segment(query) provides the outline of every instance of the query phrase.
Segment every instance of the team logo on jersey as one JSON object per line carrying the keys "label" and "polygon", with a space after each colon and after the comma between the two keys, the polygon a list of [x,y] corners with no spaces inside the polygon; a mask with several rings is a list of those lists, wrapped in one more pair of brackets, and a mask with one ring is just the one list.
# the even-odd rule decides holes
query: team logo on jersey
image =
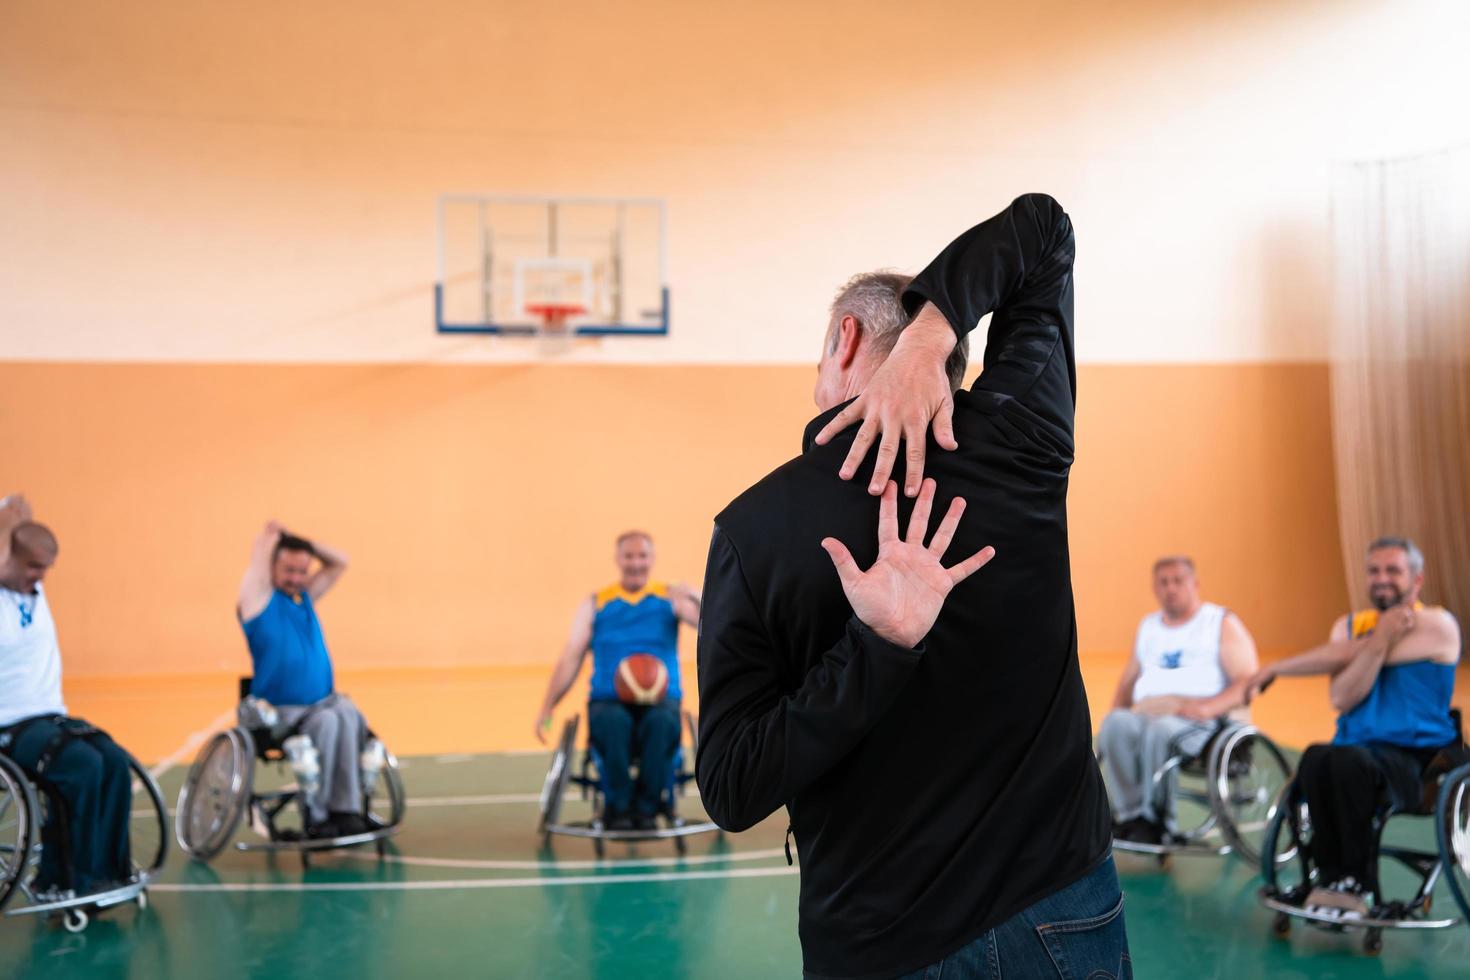
{"label": "team logo on jersey", "polygon": [[1166,652],[1162,653],[1160,659],[1160,665],[1163,669],[1167,669],[1171,670],[1180,668],[1183,654],[1183,649],[1178,651]]}

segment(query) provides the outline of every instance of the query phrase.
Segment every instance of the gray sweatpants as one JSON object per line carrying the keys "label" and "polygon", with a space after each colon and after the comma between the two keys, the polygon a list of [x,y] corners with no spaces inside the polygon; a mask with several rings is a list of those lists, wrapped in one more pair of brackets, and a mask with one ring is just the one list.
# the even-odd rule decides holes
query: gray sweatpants
{"label": "gray sweatpants", "polygon": [[341,693],[334,693],[314,705],[277,705],[282,725],[291,726],[307,714],[298,731],[310,737],[320,755],[321,789],[310,809],[311,820],[318,822],[325,820],[330,812],[361,813],[363,808],[360,768],[360,758],[365,728],[363,717],[350,699]]}
{"label": "gray sweatpants", "polygon": [[[1115,818],[1120,823],[1138,817],[1172,826],[1173,818],[1172,806],[1169,800],[1156,798],[1152,792],[1153,775],[1175,753],[1195,755],[1202,751],[1217,726],[1214,722],[1198,722],[1172,715],[1153,717],[1125,709],[1116,709],[1105,718],[1097,741]],[[1160,792],[1167,792],[1167,784]]]}

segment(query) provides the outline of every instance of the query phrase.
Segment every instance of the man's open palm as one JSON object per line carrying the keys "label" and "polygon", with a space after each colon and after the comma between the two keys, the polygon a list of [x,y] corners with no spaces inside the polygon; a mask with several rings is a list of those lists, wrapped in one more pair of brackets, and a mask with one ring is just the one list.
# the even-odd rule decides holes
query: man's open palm
{"label": "man's open palm", "polygon": [[989,562],[996,552],[989,546],[948,569],[941,562],[951,541],[965,507],[964,499],[956,497],[927,547],[924,543],[936,487],[935,480],[925,479],[916,502],[904,538],[899,536],[897,508],[897,484],[891,481],[885,486],[880,503],[878,534],[879,552],[876,562],[865,572],[859,569],[847,547],[835,538],[825,538],[821,543],[833,561],[845,594],[856,616],[872,630],[889,641],[909,648],[917,645],[931,629],[951,589]]}

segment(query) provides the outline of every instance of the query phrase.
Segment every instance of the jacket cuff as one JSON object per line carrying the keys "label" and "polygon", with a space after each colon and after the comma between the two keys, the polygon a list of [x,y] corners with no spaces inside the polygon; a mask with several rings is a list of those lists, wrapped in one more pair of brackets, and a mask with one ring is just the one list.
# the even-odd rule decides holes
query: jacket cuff
{"label": "jacket cuff", "polygon": [[926,650],[922,640],[916,647],[907,647],[892,642],[879,635],[854,615],[849,621],[848,628],[855,647],[863,653],[886,659],[891,658],[909,664],[916,664]]}

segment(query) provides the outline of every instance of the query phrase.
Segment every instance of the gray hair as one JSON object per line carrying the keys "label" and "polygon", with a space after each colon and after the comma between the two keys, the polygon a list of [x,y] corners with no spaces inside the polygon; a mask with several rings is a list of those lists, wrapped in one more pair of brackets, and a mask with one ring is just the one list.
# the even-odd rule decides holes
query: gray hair
{"label": "gray hair", "polygon": [[[885,357],[891,352],[901,333],[912,320],[902,304],[902,296],[914,277],[887,270],[856,274],[840,288],[831,305],[826,344],[828,354],[836,351],[840,335],[839,328],[843,318],[850,315],[858,322],[870,339],[874,352]],[[960,339],[946,361],[945,368],[952,389],[958,389],[962,384],[968,361],[968,337]]]}
{"label": "gray hair", "polygon": [[1425,564],[1423,553],[1412,540],[1406,537],[1392,536],[1381,536],[1369,544],[1366,550],[1366,555],[1370,556],[1374,552],[1386,549],[1400,549],[1406,553],[1410,573],[1417,575],[1423,573]]}
{"label": "gray hair", "polygon": [[1186,567],[1192,574],[1196,574],[1195,565],[1191,557],[1181,554],[1176,555],[1168,555],[1160,558],[1154,562],[1152,571],[1155,576],[1161,570],[1170,566],[1179,565]]}

